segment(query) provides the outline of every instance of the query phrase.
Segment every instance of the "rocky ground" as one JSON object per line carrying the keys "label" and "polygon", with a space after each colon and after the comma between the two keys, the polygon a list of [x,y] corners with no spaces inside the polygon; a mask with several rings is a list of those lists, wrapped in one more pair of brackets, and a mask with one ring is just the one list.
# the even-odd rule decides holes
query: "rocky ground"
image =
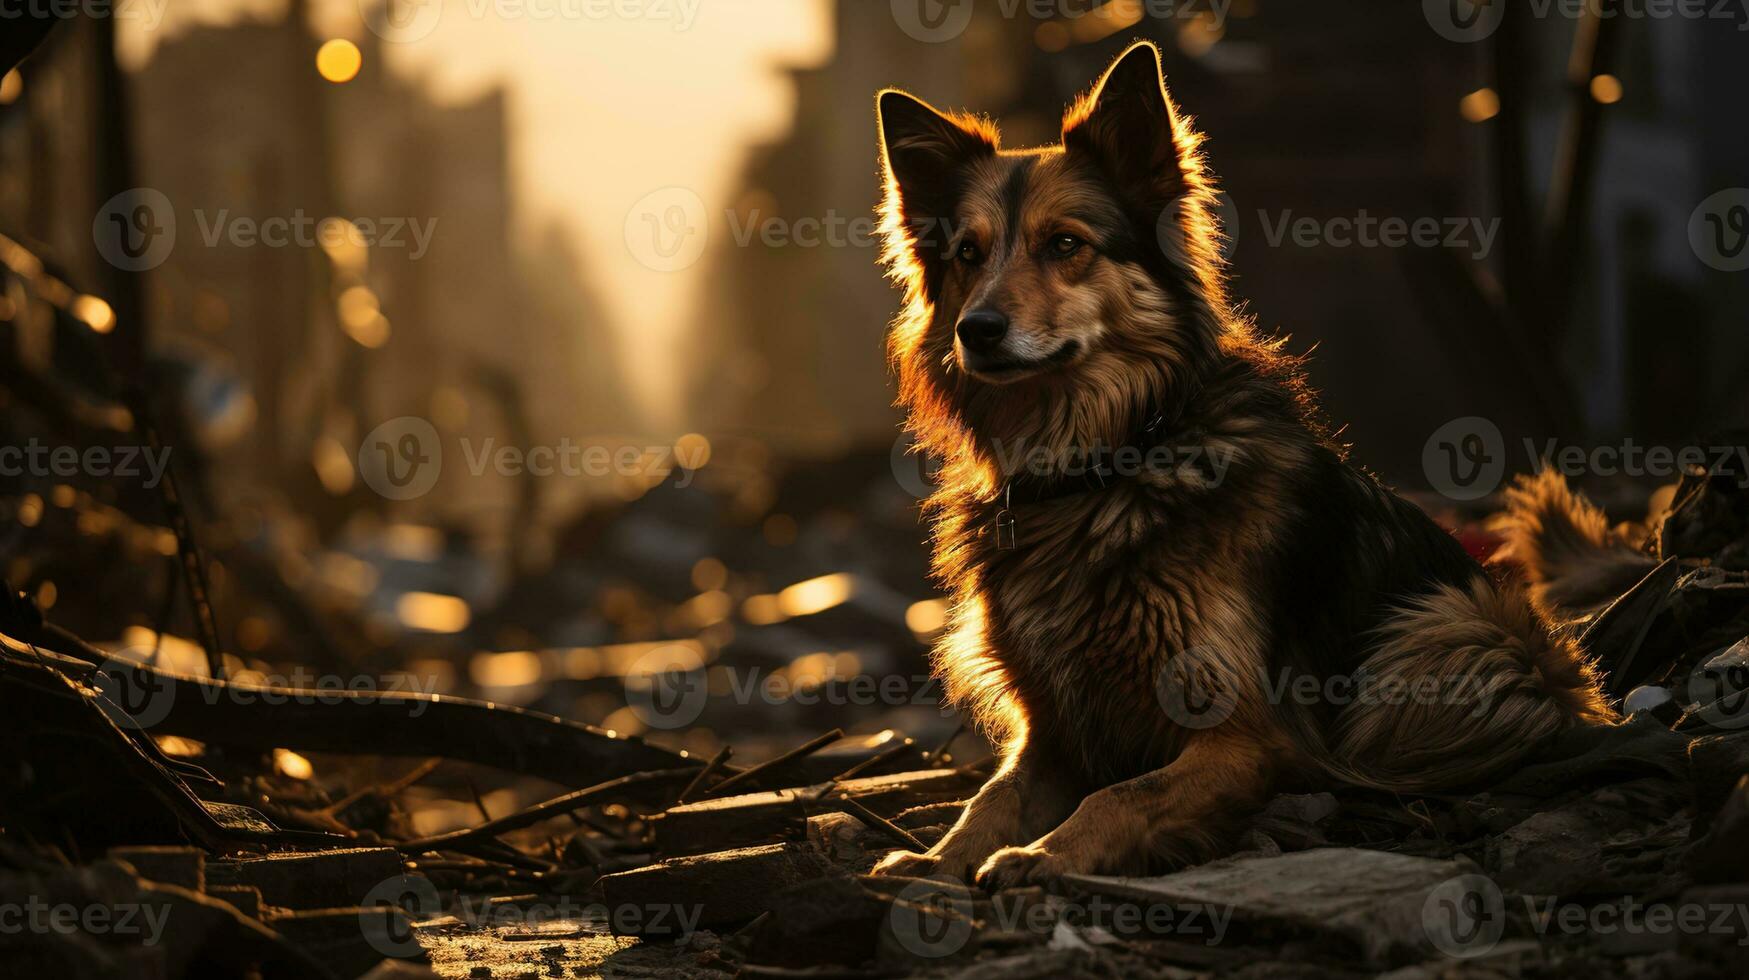
{"label": "rocky ground", "polygon": [[[881,730],[722,747],[702,756],[506,705],[419,694],[300,696],[300,692],[183,676],[116,659],[52,624],[16,596],[0,618],[0,814],[0,974],[60,977],[948,977],[1726,977],[1749,969],[1749,600],[1749,513],[1738,489],[1698,480],[1679,489],[1673,513],[1645,539],[1657,568],[1607,607],[1563,624],[1604,667],[1627,721],[1558,737],[1497,785],[1433,797],[1350,791],[1277,796],[1237,834],[1238,850],[1209,863],[1150,877],[1086,876],[991,894],[955,881],[868,876],[893,848],[924,849],[947,830],[992,763],[971,733]],[[836,609],[833,629],[855,630],[867,605]],[[437,824],[413,818],[434,808],[452,816]],[[830,697],[804,717],[831,717]]]}

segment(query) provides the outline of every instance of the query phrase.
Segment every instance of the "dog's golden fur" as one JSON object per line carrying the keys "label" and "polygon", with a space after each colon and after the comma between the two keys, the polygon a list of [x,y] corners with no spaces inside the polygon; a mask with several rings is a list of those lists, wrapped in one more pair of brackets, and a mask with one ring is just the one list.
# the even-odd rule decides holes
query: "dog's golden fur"
{"label": "dog's golden fur", "polygon": [[1535,474],[1522,477],[1506,493],[1506,510],[1493,524],[1505,541],[1497,557],[1519,564],[1530,584],[1530,596],[1540,612],[1551,618],[1562,619],[1597,611],[1648,573],[1656,562],[1613,528],[1601,510],[1574,491],[1560,471],[1548,467]]}
{"label": "dog's golden fur", "polygon": [[[879,96],[887,195],[882,208],[888,266],[906,294],[889,346],[909,427],[923,448],[944,460],[942,487],[929,502],[936,574],[953,595],[951,628],[935,654],[951,696],[1005,743],[1003,765],[929,854],[891,854],[878,869],[890,873],[948,872],[998,886],[1209,857],[1229,839],[1237,821],[1281,785],[1346,783],[1413,791],[1473,784],[1513,764],[1541,735],[1612,717],[1590,668],[1570,643],[1553,637],[1518,592],[1497,586],[1421,513],[1350,465],[1321,422],[1298,362],[1231,309],[1222,276],[1212,187],[1194,130],[1163,90],[1157,50],[1136,45],[1065,116],[1062,146],[1006,151],[992,122],[938,111],[898,91]],[[1062,489],[1078,453],[1142,443],[1173,449],[1166,462],[1084,492]],[[1426,682],[1458,696],[1402,704],[1377,696],[1299,699],[1284,694],[1286,679],[1407,687]],[[1222,706],[1221,717],[1184,714],[1186,685]],[[1001,317],[994,345],[965,331],[976,311]]]}

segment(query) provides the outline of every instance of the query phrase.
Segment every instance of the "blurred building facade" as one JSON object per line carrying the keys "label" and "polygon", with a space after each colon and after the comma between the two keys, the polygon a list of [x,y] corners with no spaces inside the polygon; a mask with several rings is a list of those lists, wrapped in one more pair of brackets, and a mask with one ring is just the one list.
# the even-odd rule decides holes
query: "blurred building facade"
{"label": "blurred building facade", "polygon": [[[773,435],[782,447],[809,453],[892,440],[896,432],[881,338],[899,299],[877,270],[878,242],[852,237],[845,247],[764,244],[755,230],[762,219],[868,219],[879,194],[872,94],[894,84],[942,105],[996,116],[1010,146],[1053,141],[1063,107],[1132,39],[1153,38],[1166,50],[1168,86],[1208,136],[1208,159],[1227,193],[1234,292],[1265,331],[1291,334],[1294,351],[1316,349],[1311,369],[1329,412],[1363,460],[1405,486],[1422,485],[1422,448],[1444,421],[1477,414],[1497,422],[1517,458],[1524,439],[1700,438],[1706,427],[1749,408],[1730,379],[1743,376],[1744,340],[1726,321],[1745,307],[1744,284],[1706,269],[1688,246],[1685,227],[1694,205],[1744,171],[1743,129],[1730,121],[1745,68],[1732,24],[1690,19],[1626,21],[1610,61],[1628,97],[1605,107],[1585,234],[1576,245],[1572,312],[1551,350],[1539,349],[1541,319],[1507,302],[1509,280],[1548,279],[1554,258],[1537,250],[1559,140],[1575,104],[1566,69],[1578,24],[1564,15],[1518,21],[1525,149],[1514,164],[1487,106],[1502,65],[1499,43],[1455,43],[1431,28],[1420,5],[1372,3],[1339,6],[1236,0],[1223,19],[1187,3],[1158,18],[1143,3],[1065,4],[1045,21],[1026,14],[1032,5],[976,4],[966,30],[945,43],[922,42],[900,30],[888,4],[836,2],[836,56],[825,67],[794,71],[798,110],[791,135],[754,153],[732,218],[744,233],[718,242],[699,369],[700,412]],[[1457,247],[1300,246],[1282,230],[1295,221],[1377,221],[1388,217],[1470,223]],[[1529,215],[1520,228],[1502,227],[1502,172],[1524,183]]]}
{"label": "blurred building facade", "polygon": [[[255,395],[259,422],[239,458],[258,470],[257,485],[287,490],[299,503],[338,522],[358,507],[385,507],[360,481],[351,460],[367,431],[400,415],[430,419],[453,457],[460,444],[534,446],[580,437],[579,418],[603,432],[625,424],[612,338],[561,232],[548,231],[532,255],[513,247],[507,102],[500,90],[456,106],[435,103],[419,80],[388,72],[376,36],[359,37],[363,68],[343,85],[326,81],[315,71],[316,37],[297,3],[284,19],[195,28],[164,41],[136,77],[141,182],[163,191],[178,211],[178,247],[153,276],[153,316],[162,344],[181,340],[226,353]],[[531,530],[530,502],[518,481],[479,475],[452,457],[432,493],[401,507],[406,516],[503,533]],[[311,240],[281,248],[234,244],[224,222],[352,220],[369,246],[327,247]],[[554,513],[574,500],[532,503]],[[557,490],[575,491],[574,481],[545,481]]]}

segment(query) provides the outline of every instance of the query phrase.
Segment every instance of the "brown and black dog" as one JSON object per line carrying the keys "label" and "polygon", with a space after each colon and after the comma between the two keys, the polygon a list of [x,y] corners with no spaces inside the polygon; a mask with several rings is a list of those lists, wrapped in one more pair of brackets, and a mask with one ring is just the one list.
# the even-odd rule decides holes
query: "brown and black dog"
{"label": "brown and black dog", "polygon": [[1519,591],[1497,584],[1430,518],[1351,465],[1320,419],[1298,362],[1233,310],[1225,293],[1211,188],[1191,125],[1164,91],[1158,50],[1145,42],[1129,49],[1064,119],[1061,146],[1008,151],[989,120],[943,113],[898,90],[877,98],[885,168],[885,261],[907,295],[889,342],[909,427],[923,448],[944,461],[942,486],[929,501],[936,573],[954,598],[950,628],[935,655],[950,694],[1005,743],[1001,767],[928,854],[892,853],[877,870],[897,874],[953,874],[996,887],[1207,858],[1225,846],[1248,812],[1281,786],[1350,784],[1414,791],[1473,785],[1516,763],[1538,740],[1572,725],[1612,721],[1593,670],[1569,641],[1553,636]]}

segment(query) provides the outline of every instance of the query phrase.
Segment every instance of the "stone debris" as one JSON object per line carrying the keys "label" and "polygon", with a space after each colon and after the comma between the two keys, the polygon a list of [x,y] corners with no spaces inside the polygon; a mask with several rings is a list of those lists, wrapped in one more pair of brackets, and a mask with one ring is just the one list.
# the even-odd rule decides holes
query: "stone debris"
{"label": "stone debris", "polygon": [[255,888],[266,905],[295,909],[357,907],[376,886],[404,875],[405,868],[401,853],[391,848],[349,848],[329,851],[273,854],[237,860],[216,860],[208,867],[207,878],[213,885]]}
{"label": "stone debris", "polygon": [[1424,910],[1437,886],[1480,870],[1467,860],[1439,860],[1354,848],[1321,848],[1271,857],[1226,859],[1161,877],[1070,876],[1067,883],[1092,893],[1181,910],[1187,918],[1200,909],[1211,915],[1230,914],[1234,925],[1254,935],[1278,938],[1299,937],[1357,951],[1371,964],[1382,965],[1430,952],[1423,927]]}
{"label": "stone debris", "polygon": [[[0,612],[0,688],[16,724],[0,727],[0,755],[34,763],[0,769],[11,799],[31,802],[0,837],[0,907],[43,899],[88,909],[141,905],[169,910],[163,941],[147,945],[75,930],[0,940],[0,961],[24,974],[102,980],[140,975],[246,977],[775,977],[784,978],[1145,976],[1274,978],[1623,977],[1664,980],[1741,975],[1749,933],[1749,581],[1739,534],[1725,563],[1695,551],[1715,542],[1696,515],[1720,509],[1722,488],[1692,485],[1668,528],[1666,560],[1602,613],[1562,625],[1610,670],[1629,715],[1621,725],[1563,732],[1497,784],[1439,795],[1408,796],[1349,788],[1277,796],[1236,830],[1236,852],[1206,864],[1150,875],[1083,875],[993,894],[959,881],[868,875],[894,847],[928,848],[949,829],[993,765],[952,758],[977,740],[940,711],[915,705],[858,734],[833,706],[736,706],[740,720],[783,732],[753,746],[707,741],[697,755],[526,709],[443,696],[367,750],[387,713],[360,701],[240,713],[210,683],[138,666],[100,671],[104,656],[18,601]],[[879,619],[894,644],[918,638],[893,626],[908,604],[866,582],[809,624],[854,638]],[[713,656],[775,669],[794,662],[764,645],[801,644],[796,656],[836,660],[840,635],[797,638],[778,622],[725,639]],[[160,731],[146,732],[122,704],[150,707],[158,689],[181,692]],[[417,827],[407,802],[415,796],[443,818]],[[35,732],[68,732],[60,753],[41,751]],[[61,783],[80,789],[75,799],[42,792]]]}

